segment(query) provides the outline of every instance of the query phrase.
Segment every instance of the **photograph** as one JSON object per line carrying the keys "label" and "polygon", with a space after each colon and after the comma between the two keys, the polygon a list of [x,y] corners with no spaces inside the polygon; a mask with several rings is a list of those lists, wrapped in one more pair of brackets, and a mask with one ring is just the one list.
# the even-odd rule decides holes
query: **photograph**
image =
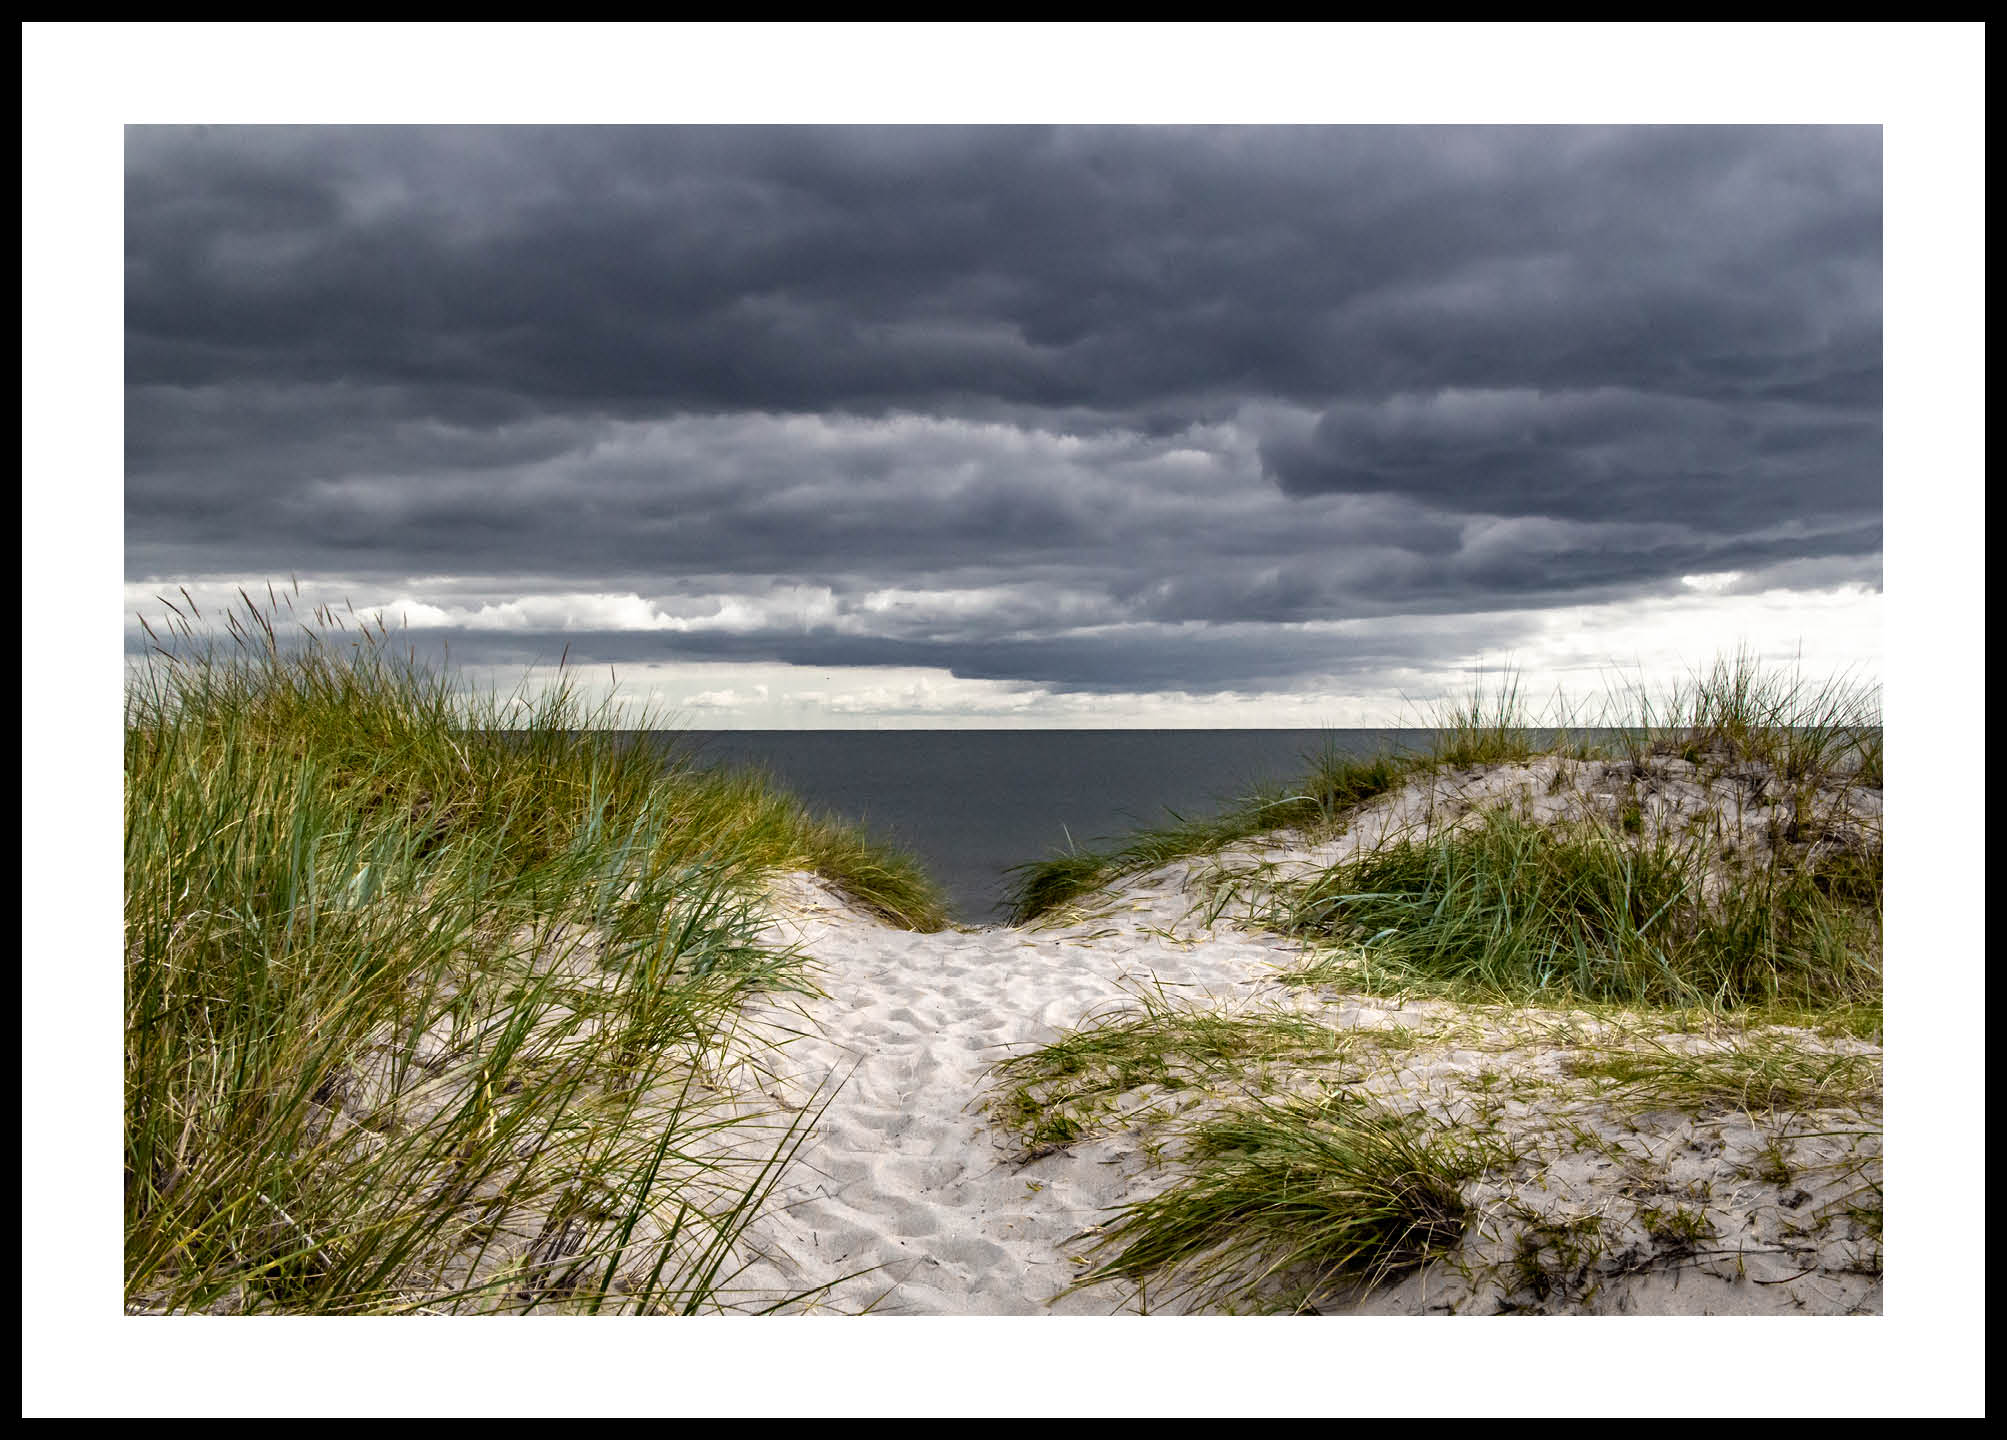
{"label": "photograph", "polygon": [[[1889,1007],[1918,1051],[1958,1049],[1982,1085],[1983,1041],[1931,1028],[1983,998],[1983,906],[1943,919],[1970,943],[1936,980],[1906,918],[1979,881],[1982,701],[1922,699],[1900,667],[1926,627],[1983,688],[1983,605],[1899,624],[1887,608],[1903,497],[1926,478],[1885,460],[1886,251],[1906,192],[1875,106],[1732,106],[1725,118],[1541,118],[1522,109],[1080,115],[1058,98],[895,115],[821,102],[570,116],[439,103],[288,107],[280,55],[327,77],[313,27],[255,27],[235,37],[271,58],[254,102],[114,107],[96,129],[92,182],[106,206],[80,225],[122,273],[95,271],[100,381],[76,412],[117,418],[77,476],[91,478],[95,560],[81,597],[117,568],[121,785],[102,746],[80,1024],[117,1027],[120,1346],[198,1346],[220,1358],[241,1337],[331,1336],[360,1372],[420,1364],[420,1332],[498,1377],[560,1333],[562,1354],[630,1357],[701,1334],[733,1351],[880,1351],[880,1320],[1012,1319],[1010,1345],[1073,1351],[1106,1334],[1157,1370],[1232,1332],[1235,1356],[1372,1342],[1554,1358],[1556,1316],[1593,1321],[1599,1356],[1658,1320],[1727,1367],[1761,1333],[1863,1355],[1936,1236],[1978,1318],[1984,1197],[1899,1168],[1923,1161],[1884,1093],[1885,974],[1916,1004]],[[1962,807],[1963,830],[1893,804],[1899,845],[1972,851],[1927,890],[1884,886],[1884,706],[1898,718],[1897,769]],[[549,27],[556,47],[758,46],[766,27]],[[1983,566],[1983,433],[1927,520]],[[1976,1228],[1913,1229],[1884,1250],[1885,1129],[1898,1210],[1955,1198]],[[109,1220],[110,1111],[95,1108],[76,1146]],[[109,626],[71,630],[95,710],[112,669]],[[1431,27],[1307,27],[1305,42],[1426,41]],[[478,67],[484,27],[413,27]],[[1771,1402],[1820,1408],[1849,1400],[1801,1374]],[[978,29],[907,37],[977,65]],[[231,27],[139,27],[119,43],[232,36]],[[24,770],[50,682],[31,659]],[[1981,1149],[1983,1107],[1962,1105],[1942,1131]],[[397,27],[327,27],[335,44],[395,43]],[[1066,27],[1000,27],[1000,39],[1064,47]],[[744,1370],[732,1413],[765,1413],[763,1382]],[[371,1405],[368,1390],[298,1400],[306,1412]],[[1977,27],[1902,31],[1925,50]],[[644,1412],[718,1413],[664,1392]]]}

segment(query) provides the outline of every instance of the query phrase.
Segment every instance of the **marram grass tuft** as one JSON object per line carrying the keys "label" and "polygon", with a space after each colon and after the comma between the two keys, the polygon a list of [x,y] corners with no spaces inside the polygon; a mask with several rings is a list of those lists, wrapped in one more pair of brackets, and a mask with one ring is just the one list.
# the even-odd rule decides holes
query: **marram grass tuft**
{"label": "marram grass tuft", "polygon": [[762,938],[759,876],[779,866],[814,868],[885,917],[922,929],[941,923],[939,894],[911,862],[819,819],[757,779],[699,773],[600,731],[564,683],[536,697],[472,700],[392,646],[388,634],[323,610],[281,638],[279,597],[225,617],[223,641],[208,644],[191,602],[173,607],[127,687],[125,737],[125,1251],[128,1306],[166,1312],[686,1311],[730,1307],[735,1245],[813,1117],[746,1114],[721,1105],[715,1081],[734,1050],[740,1007],[757,992],[807,988],[798,957]]}

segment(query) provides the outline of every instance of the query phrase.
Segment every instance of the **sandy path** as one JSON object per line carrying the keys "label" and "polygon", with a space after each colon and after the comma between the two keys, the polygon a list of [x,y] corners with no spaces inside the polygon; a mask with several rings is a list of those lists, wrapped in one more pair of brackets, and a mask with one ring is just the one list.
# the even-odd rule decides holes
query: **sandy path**
{"label": "sandy path", "polygon": [[1110,1292],[1047,1304],[1074,1276],[1066,1244],[1127,1196],[1147,1164],[1130,1136],[1094,1141],[1021,1165],[1014,1143],[994,1132],[979,1104],[987,1066],[1009,1052],[1054,1040],[1093,1013],[1153,985],[1187,998],[1244,994],[1295,947],[1258,936],[1221,937],[1199,944],[1170,942],[1145,927],[1170,925],[1185,909],[1166,888],[1117,892],[1122,916],[1047,930],[991,929],[918,934],[881,926],[849,910],[810,876],[792,874],[777,881],[774,937],[813,956],[826,997],[807,1010],[818,1031],[790,1040],[780,1062],[790,1100],[800,1104],[828,1080],[844,1080],[792,1168],[775,1209],[749,1235],[749,1247],[764,1254],[733,1283],[735,1300],[752,1305],[829,1284],[818,1308],[879,1313],[1104,1313],[1122,1298]]}

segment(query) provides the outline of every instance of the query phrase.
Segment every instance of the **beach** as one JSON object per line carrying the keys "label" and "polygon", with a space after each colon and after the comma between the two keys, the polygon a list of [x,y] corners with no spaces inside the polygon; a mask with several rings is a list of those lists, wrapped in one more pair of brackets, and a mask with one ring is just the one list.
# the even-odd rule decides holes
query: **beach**
{"label": "beach", "polygon": [[[882,1314],[1078,1314],[1220,1308],[1116,1280],[1069,1291],[1095,1239],[1123,1205],[1164,1189],[1179,1171],[1160,1143],[1191,1112],[1336,1082],[1516,1156],[1467,1186],[1472,1222],[1450,1252],[1377,1286],[1317,1290],[1289,1307],[1339,1313],[1878,1313],[1882,1299],[1877,1217],[1857,1213],[1867,1176],[1879,1205],[1879,1043],[1791,1027],[1666,1030],[1663,1016],[1396,999],[1279,981],[1306,946],[1258,924],[1263,889],[1279,875],[1318,870],[1374,837],[1371,819],[1322,846],[1292,845],[1285,835],[1130,877],[1039,923],[919,934],[884,925],[807,873],[775,878],[771,937],[808,955],[823,996],[754,1020],[784,1044],[770,1096],[790,1107],[826,1104],[767,1212],[745,1233],[746,1266],[726,1287],[731,1305]],[[996,1064],[1111,1016],[1140,1013],[1146,1005],[1247,1018],[1283,1012],[1328,1030],[1337,1069],[1299,1060],[1294,1074],[1246,1074],[1213,1089],[1139,1087],[1077,1143],[1029,1145],[994,1113]],[[1763,1048],[1872,1070],[1875,1099],[1808,1107],[1748,1094],[1685,1105],[1583,1078],[1612,1053],[1730,1058]],[[1549,788],[1564,762],[1551,760],[1415,783],[1376,809],[1381,826],[1412,822],[1417,812]],[[1611,766],[1570,767],[1568,795],[1594,792]],[[1879,793],[1850,801],[1879,820]],[[1238,1303],[1261,1309],[1262,1286],[1250,1285]]]}
{"label": "beach", "polygon": [[1875,695],[1721,662],[1637,727],[1582,735],[1529,727],[1509,690],[1443,715],[1423,748],[1364,756],[1328,746],[1299,778],[1228,806],[1014,868],[1007,925],[958,925],[923,862],[747,773],[687,768],[590,724],[569,691],[546,695],[525,729],[467,713],[432,673],[401,664],[372,631],[358,645],[174,658],[130,696],[127,736],[127,1305],[132,1312],[1053,1314],[1162,1313],[1878,1313],[1882,1302],[1882,751]]}

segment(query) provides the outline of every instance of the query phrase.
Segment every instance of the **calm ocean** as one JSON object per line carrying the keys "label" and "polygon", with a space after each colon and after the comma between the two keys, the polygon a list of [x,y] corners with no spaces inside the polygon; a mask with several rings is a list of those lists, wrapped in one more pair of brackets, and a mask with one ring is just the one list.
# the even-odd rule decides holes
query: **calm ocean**
{"label": "calm ocean", "polygon": [[1006,889],[1006,868],[1076,844],[1085,847],[1167,819],[1167,809],[1191,816],[1213,814],[1264,780],[1289,781],[1307,772],[1308,758],[1327,746],[1358,755],[1428,740],[1426,730],[749,731],[697,732],[674,737],[679,748],[693,747],[701,764],[756,765],[770,771],[814,809],[862,823],[871,831],[916,853],[947,889],[956,918],[970,924],[994,920]]}

